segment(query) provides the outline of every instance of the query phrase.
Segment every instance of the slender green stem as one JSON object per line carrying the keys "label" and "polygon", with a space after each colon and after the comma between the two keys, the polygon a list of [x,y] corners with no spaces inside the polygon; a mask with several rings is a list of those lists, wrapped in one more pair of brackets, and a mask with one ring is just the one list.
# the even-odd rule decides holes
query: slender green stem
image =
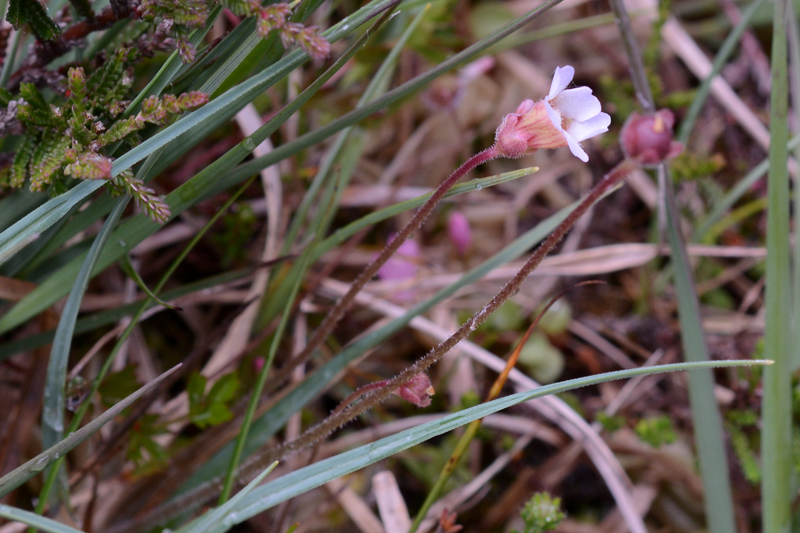
{"label": "slender green stem", "polygon": [[[713,375],[708,371],[689,374],[689,395],[700,469],[704,487],[705,511],[710,533],[728,533],[736,530],[733,501],[727,462],[725,454],[719,452],[725,449],[721,419],[715,399]],[[664,213],[671,253],[675,268],[675,279],[681,335],[685,360],[699,363],[709,359],[694,279],[683,235],[680,230],[680,220],[668,167],[663,163],[659,168],[659,187],[663,203],[661,208]],[[621,0],[611,0],[631,64],[632,76],[637,95],[645,111],[655,112],[655,104],[641,57],[625,8]]]}
{"label": "slender green stem", "polygon": [[792,413],[790,329],[792,313],[789,238],[789,204],[790,194],[787,168],[788,154],[786,145],[788,137],[788,80],[786,20],[788,0],[775,0],[774,5],[771,64],[772,80],[770,103],[770,168],[768,182],[767,237],[766,282],[766,325],[764,350],[776,363],[764,371],[762,417],[763,421],[761,454],[763,471],[762,486],[762,509],[763,531],[770,533],[787,533],[791,530]]}
{"label": "slender green stem", "polygon": [[[795,124],[800,124],[800,95],[800,29],[793,4],[789,2],[789,14],[787,18],[789,22],[790,80],[791,102],[795,118]],[[800,229],[795,224],[794,231],[794,246],[792,250],[793,281],[792,304],[793,308],[792,337],[792,370],[796,371],[800,366],[800,318],[797,311],[800,307],[800,240]],[[793,212],[796,218],[800,210],[800,186],[793,186]],[[796,160],[800,161],[800,147],[796,146],[791,149]]]}
{"label": "slender green stem", "polygon": [[630,63],[630,71],[638,101],[642,107],[647,112],[651,112],[655,111],[654,99],[652,93],[647,77],[641,53],[631,26],[630,18],[622,0],[611,0],[611,6],[615,16]]}
{"label": "slender green stem", "polygon": [[701,84],[683,121],[676,137],[678,141],[685,144],[688,140],[695,123],[710,92],[711,82],[719,74],[734,50],[736,50],[742,35],[749,26],[756,12],[766,0],[756,0],[743,12],[740,20],[726,38],[715,57],[711,71]]}

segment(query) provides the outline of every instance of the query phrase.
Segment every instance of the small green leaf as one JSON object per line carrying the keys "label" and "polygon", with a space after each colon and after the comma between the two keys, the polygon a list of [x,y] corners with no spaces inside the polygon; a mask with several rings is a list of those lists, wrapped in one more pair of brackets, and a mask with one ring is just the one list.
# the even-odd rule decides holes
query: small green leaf
{"label": "small green leaf", "polygon": [[208,394],[208,401],[213,404],[219,403],[224,404],[233,399],[240,385],[240,381],[234,372],[220,378],[212,387]]}
{"label": "small green leaf", "polygon": [[635,431],[641,440],[655,448],[674,442],[677,438],[673,428],[672,422],[668,416],[665,415],[661,416],[642,419],[636,426]]}
{"label": "small green leaf", "polygon": [[207,417],[205,420],[206,425],[214,426],[232,419],[233,416],[229,409],[223,404],[219,403],[211,404],[207,412]]}
{"label": "small green leaf", "polygon": [[136,378],[134,365],[128,365],[122,370],[116,373],[110,374],[103,382],[99,389],[103,403],[109,406],[113,405],[130,395],[141,387]]}
{"label": "small green leaf", "polygon": [[204,376],[196,372],[191,374],[187,387],[187,391],[189,398],[190,407],[197,405],[202,401],[205,391],[207,380]]}

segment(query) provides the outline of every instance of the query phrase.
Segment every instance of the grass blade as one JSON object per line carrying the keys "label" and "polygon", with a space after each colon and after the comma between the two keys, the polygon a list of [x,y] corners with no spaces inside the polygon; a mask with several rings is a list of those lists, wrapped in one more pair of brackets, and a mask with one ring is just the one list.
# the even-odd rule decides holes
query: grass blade
{"label": "grass blade", "polygon": [[687,370],[742,366],[757,364],[770,364],[766,361],[747,360],[743,361],[721,361],[673,364],[624,370],[566,381],[515,394],[457,412],[441,419],[427,423],[319,462],[277,479],[258,488],[245,498],[229,515],[230,522],[239,523],[290,498],[306,492],[323,484],[391,456],[422,442],[519,403],[552,394],[556,394],[577,388],[615,380],[650,374]]}
{"label": "grass blade", "polygon": [[79,530],[60,523],[54,520],[40,516],[34,513],[9,506],[4,504],[0,504],[0,516],[12,521],[23,523],[49,533],[84,533]]}
{"label": "grass blade", "polygon": [[126,206],[128,202],[127,197],[119,200],[114,210],[95,239],[82,266],[77,279],[73,285],[57,327],[50,356],[45,387],[45,397],[42,420],[42,446],[48,449],[63,438],[64,418],[64,392],[66,372],[74,329],[81,302],[97,259]]}
{"label": "grass blade", "polygon": [[788,73],[786,28],[787,0],[775,0],[774,8],[771,63],[772,79],[770,102],[770,132],[767,224],[766,295],[766,323],[764,352],[775,360],[775,365],[765,370],[763,379],[762,434],[761,455],[763,472],[762,487],[762,512],[763,530],[770,533],[788,533],[791,528],[791,483],[792,446],[791,335],[791,294],[789,216],[789,204],[790,194],[787,168],[788,154],[787,148],[788,132],[787,118],[788,108]]}
{"label": "grass blade", "polygon": [[64,455],[91,436],[105,424],[121,413],[125,409],[142,396],[152,390],[163,380],[179,368],[179,364],[161,375],[115,405],[100,415],[85,426],[67,437],[54,446],[46,450],[24,464],[0,478],[0,497],[4,496],[43,470],[49,465],[55,461],[63,460]]}
{"label": "grass blade", "polygon": [[[710,371],[689,373],[689,396],[700,471],[703,481],[704,507],[709,530],[713,533],[727,533],[735,530],[736,526],[727,459],[720,451],[725,449],[721,419],[714,393],[714,380]],[[685,241],[680,229],[680,219],[668,167],[664,162],[659,167],[659,186],[663,191],[664,205],[660,206],[665,212],[669,245],[673,262],[678,305],[678,313],[684,357],[687,361],[699,363],[709,360],[693,273],[689,261]],[[656,107],[642,59],[625,7],[621,0],[611,0],[614,9],[631,66],[632,77],[637,94],[645,112],[654,112]],[[686,128],[686,136],[691,129]]]}
{"label": "grass blade", "polygon": [[[232,171],[223,165],[219,168],[214,164],[168,195],[166,200],[174,217],[198,202],[231,186],[269,166],[306,148],[367,117],[378,110],[408,96],[438,76],[474,58],[487,48],[539,16],[563,0],[549,0],[524,16],[494,33],[489,37],[457,54],[432,69],[361,108],[357,109],[334,121],[274,150],[270,154],[241,165]],[[0,333],[5,332],[29,319],[65,295],[64,284],[72,281],[77,273],[78,268],[75,260],[61,269],[20,302],[5,316],[0,319]],[[106,249],[98,262],[98,272],[116,260],[160,227],[145,217],[138,216],[122,224],[112,237],[112,243],[122,243]],[[85,185],[96,185],[92,183],[82,183],[70,192],[55,199],[59,200]],[[0,237],[0,251],[3,250],[3,233]]]}
{"label": "grass blade", "polygon": [[[42,420],[42,447],[50,448],[63,439],[65,398],[66,374],[74,329],[82,300],[98,257],[129,201],[128,196],[118,200],[117,204],[94,241],[85,259],[67,300],[56,330],[48,364],[45,386]],[[57,475],[55,469],[48,474],[37,505],[37,513],[43,510],[48,501],[50,491]]]}
{"label": "grass blade", "polygon": [[[409,324],[414,317],[426,312],[461,289],[477,281],[494,269],[519,257],[532,247],[542,241],[578,204],[574,204],[556,213],[516,239],[502,250],[465,274],[454,283],[440,290],[429,299],[416,305],[401,317],[394,320],[382,328],[365,336],[345,348],[331,360],[314,371],[297,387],[271,407],[270,411],[254,422],[250,438],[245,448],[245,456],[252,453],[284,426],[288,418],[329,387],[331,380],[349,364],[368,350],[382,343]],[[222,449],[181,487],[180,493],[222,474],[226,462],[230,456],[232,446],[228,445]]]}
{"label": "grass blade", "polygon": [[692,130],[703,106],[708,97],[713,79],[718,75],[737,46],[742,35],[749,26],[756,12],[766,0],[756,0],[744,10],[739,21],[726,38],[716,55],[713,63],[711,72],[702,82],[682,123],[676,139],[685,145],[688,141]]}
{"label": "grass blade", "polygon": [[[302,277],[298,275],[292,285],[289,297],[284,302],[284,311],[277,329],[273,336],[265,363],[260,373],[256,384],[251,394],[251,399],[249,403],[238,435],[220,499],[220,504],[224,503],[228,498],[233,487],[234,476],[254,415],[285,328],[291,315],[291,309],[300,288]],[[366,42],[370,36],[370,32],[366,32],[337,61],[321,78],[315,86],[319,87],[345,64]],[[298,269],[301,273],[311,264],[311,250],[307,250],[299,262]],[[387,10],[374,24],[372,29],[376,30],[381,27],[391,14],[392,10]],[[306,90],[303,94],[314,92]]]}

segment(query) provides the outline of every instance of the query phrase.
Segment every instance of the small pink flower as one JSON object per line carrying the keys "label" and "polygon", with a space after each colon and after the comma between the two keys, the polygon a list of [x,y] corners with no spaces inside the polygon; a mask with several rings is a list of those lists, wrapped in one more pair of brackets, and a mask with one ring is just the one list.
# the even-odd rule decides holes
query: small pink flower
{"label": "small pink flower", "polygon": [[393,392],[395,394],[419,407],[428,407],[431,403],[431,396],[436,394],[429,377],[424,372],[416,375],[407,383]]}
{"label": "small pink flower", "polygon": [[589,87],[566,88],[574,77],[574,68],[570,66],[557,67],[547,98],[535,103],[531,100],[524,100],[514,113],[507,115],[496,132],[496,147],[500,156],[514,158],[529,155],[542,148],[553,148],[568,146],[573,154],[584,162],[588,162],[588,156],[578,143],[607,131],[611,120],[608,114],[601,112],[601,105]]}
{"label": "small pink flower", "polygon": [[628,157],[647,167],[655,166],[678,155],[683,150],[683,145],[673,140],[674,115],[666,108],[647,115],[641,115],[635,112],[631,114],[622,129],[620,137],[623,149]]}
{"label": "small pink flower", "polygon": [[[421,250],[419,245],[414,239],[409,239],[402,243],[395,254],[378,270],[378,277],[382,280],[394,280],[399,281],[413,279],[418,273],[419,269],[418,264],[421,257]],[[411,290],[402,290],[392,294],[393,298],[399,301],[408,301],[413,300],[414,292]]]}
{"label": "small pink flower", "polygon": [[456,211],[450,215],[448,222],[448,234],[451,241],[454,245],[459,255],[465,255],[472,243],[472,237],[471,228],[469,222],[463,213]]}
{"label": "small pink flower", "polygon": [[392,257],[378,270],[378,277],[383,280],[404,280],[412,278],[417,275],[418,271],[417,262],[421,256],[420,246],[415,240],[409,239],[402,243],[393,257]]}

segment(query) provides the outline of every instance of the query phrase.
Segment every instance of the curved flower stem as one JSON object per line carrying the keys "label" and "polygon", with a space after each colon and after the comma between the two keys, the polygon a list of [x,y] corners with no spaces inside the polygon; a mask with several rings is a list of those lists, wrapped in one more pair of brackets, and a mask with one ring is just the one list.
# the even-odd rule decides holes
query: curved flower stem
{"label": "curved flower stem", "polygon": [[422,207],[417,211],[413,217],[398,233],[393,240],[386,245],[377,258],[364,269],[353,282],[349,290],[328,313],[316,330],[303,351],[294,358],[297,361],[303,361],[330,335],[336,325],[352,306],[357,294],[399,248],[424,222],[450,189],[468,173],[479,165],[498,157],[497,147],[493,146],[470,158],[441,183]]}
{"label": "curved flower stem", "polygon": [[[418,511],[408,533],[416,533],[431,507],[439,497],[451,475],[455,470],[465,452],[477,433],[483,422],[482,418],[473,421],[469,424],[456,445],[450,457],[438,477],[422,506]],[[505,385],[511,371],[515,366],[521,352],[541,319],[555,303],[559,300],[571,289],[577,286],[599,282],[593,281],[585,281],[568,288],[555,295],[537,315],[509,357],[503,370],[497,377],[483,403],[487,403],[497,398]]]}
{"label": "curved flower stem", "polygon": [[463,324],[454,334],[412,365],[393,378],[385,382],[381,388],[367,392],[359,402],[333,414],[296,439],[242,464],[242,473],[248,472],[258,464],[269,463],[280,457],[318,441],[333,431],[386,399],[394,391],[437,362],[446,353],[478,327],[483,321],[518,291],[523,282],[567,233],[583,214],[607,192],[638,166],[634,161],[626,159],[605,176],[534,252],[525,264],[518,272],[486,306]]}
{"label": "curved flower stem", "polygon": [[[236,480],[246,483],[261,470],[261,466],[318,442],[326,436],[387,398],[396,390],[437,362],[446,353],[467,336],[493,312],[518,291],[522,283],[541,262],[583,214],[607,192],[638,166],[635,162],[626,159],[605,176],[534,252],[522,268],[484,308],[473,316],[452,335],[422,358],[392,379],[379,382],[379,388],[357,391],[357,396],[361,396],[361,400],[335,412],[318,424],[310,428],[296,439],[252,456],[243,462],[236,470]],[[109,533],[128,533],[136,529],[144,530],[160,523],[177,510],[193,509],[212,500],[223,487],[221,476],[183,494],[138,520],[109,529]],[[387,259],[399,245],[430,213],[435,205],[452,185],[472,168],[495,157],[491,148],[478,154],[469,160],[443,183],[431,198],[373,263],[358,278],[364,277],[381,258]],[[355,281],[348,294],[352,293],[351,304],[357,291],[353,291]],[[336,306],[341,307],[347,295]],[[328,320],[318,328],[318,333]],[[378,265],[370,276],[377,272]]]}

